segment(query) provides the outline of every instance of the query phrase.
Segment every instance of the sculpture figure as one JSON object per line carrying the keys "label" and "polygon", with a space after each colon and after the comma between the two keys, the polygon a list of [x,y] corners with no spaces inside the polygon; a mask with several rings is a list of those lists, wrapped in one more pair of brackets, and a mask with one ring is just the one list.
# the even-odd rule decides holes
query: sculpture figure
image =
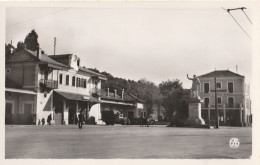
{"label": "sculpture figure", "polygon": [[195,75],[194,74],[193,78],[189,78],[188,74],[187,73],[187,77],[189,80],[193,80],[192,81],[191,96],[194,98],[200,99],[199,95],[198,94],[198,90],[199,92],[201,88],[200,87],[200,83],[201,85],[199,78]]}

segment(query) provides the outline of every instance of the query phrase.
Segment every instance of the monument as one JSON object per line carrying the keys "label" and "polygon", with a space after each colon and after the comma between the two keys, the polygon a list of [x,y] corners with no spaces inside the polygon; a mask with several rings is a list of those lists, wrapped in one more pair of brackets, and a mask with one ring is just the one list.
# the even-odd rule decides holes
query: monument
{"label": "monument", "polygon": [[201,104],[203,101],[198,94],[199,90],[201,90],[200,87],[200,82],[199,78],[194,75],[193,78],[189,78],[188,74],[187,73],[187,78],[190,80],[192,80],[191,97],[190,97],[188,102],[189,104],[189,116],[187,120],[186,118],[185,125],[185,126],[190,127],[196,127],[201,125],[205,125],[205,121],[202,119],[201,114]]}

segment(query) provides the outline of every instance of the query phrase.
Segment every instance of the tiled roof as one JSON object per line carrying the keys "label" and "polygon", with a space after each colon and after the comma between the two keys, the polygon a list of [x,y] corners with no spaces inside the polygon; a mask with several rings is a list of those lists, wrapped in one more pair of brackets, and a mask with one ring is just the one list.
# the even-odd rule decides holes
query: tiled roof
{"label": "tiled roof", "polygon": [[12,57],[7,59],[7,63],[20,62],[41,62],[49,64],[56,65],[62,67],[68,68],[70,66],[65,65],[54,60],[49,57],[47,56],[49,55],[41,54],[41,59],[38,59],[37,56],[36,52],[29,50],[25,49],[27,50],[21,50],[12,54],[11,56]]}
{"label": "tiled roof", "polygon": [[125,93],[122,100],[121,96],[117,95],[118,96],[114,97],[114,93],[110,92],[112,93],[109,93],[109,97],[108,98],[107,94],[105,94],[101,96],[101,99],[108,100],[118,101],[123,102],[127,102],[134,103],[139,102],[143,103],[146,102],[129,93]]}
{"label": "tiled roof", "polygon": [[81,67],[80,65],[79,69],[80,71],[93,74],[101,77],[106,78],[106,76],[104,75],[93,71],[84,67]]}
{"label": "tiled roof", "polygon": [[232,76],[241,77],[245,77],[243,76],[238,74],[230,71],[228,70],[216,70],[218,71],[214,71],[203,75],[197,77],[216,77],[214,76],[219,77],[227,77]]}
{"label": "tiled roof", "polygon": [[90,96],[83,95],[81,94],[68,92],[60,91],[55,90],[55,92],[67,99],[70,100],[84,101],[88,101],[97,103],[100,102],[97,98]]}
{"label": "tiled roof", "polygon": [[49,57],[57,61],[66,65],[69,65],[69,61],[72,55],[73,54],[61,54],[59,55],[49,55]]}

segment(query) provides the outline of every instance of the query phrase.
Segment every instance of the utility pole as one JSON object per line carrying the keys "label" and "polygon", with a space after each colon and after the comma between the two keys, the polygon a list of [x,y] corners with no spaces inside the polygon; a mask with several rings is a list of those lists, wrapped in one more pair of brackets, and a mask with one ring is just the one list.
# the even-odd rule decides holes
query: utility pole
{"label": "utility pole", "polygon": [[54,54],[55,56],[56,44],[56,37],[54,37]]}
{"label": "utility pole", "polygon": [[[215,106],[216,118],[216,122],[215,125],[216,123],[216,128],[219,128],[219,121],[218,114],[217,101],[217,86],[216,79],[216,74],[215,76],[214,81],[215,79]],[[216,73],[216,72],[215,70],[215,75]]]}

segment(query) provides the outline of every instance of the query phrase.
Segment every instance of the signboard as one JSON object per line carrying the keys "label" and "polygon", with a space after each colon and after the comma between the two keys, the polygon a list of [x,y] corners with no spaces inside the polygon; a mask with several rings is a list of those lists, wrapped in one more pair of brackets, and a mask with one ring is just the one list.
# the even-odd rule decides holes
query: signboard
{"label": "signboard", "polygon": [[83,99],[87,100],[90,99],[90,96],[83,96]]}
{"label": "signboard", "polygon": [[137,108],[139,109],[143,109],[143,104],[137,103]]}

